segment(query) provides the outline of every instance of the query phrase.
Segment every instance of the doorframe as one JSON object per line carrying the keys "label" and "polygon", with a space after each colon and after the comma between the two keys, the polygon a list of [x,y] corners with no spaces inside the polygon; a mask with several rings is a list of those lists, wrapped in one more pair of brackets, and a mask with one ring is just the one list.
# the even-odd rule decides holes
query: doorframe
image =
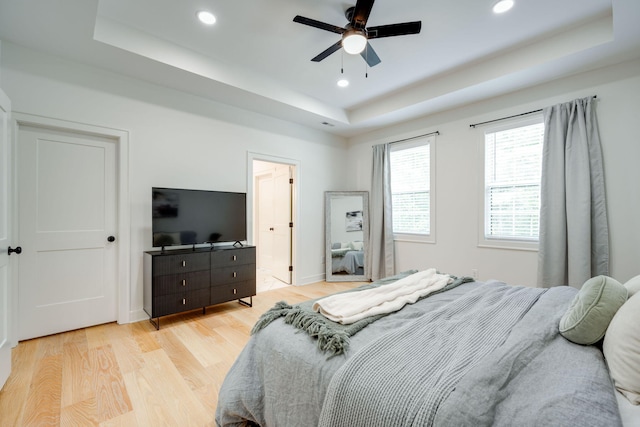
{"label": "doorframe", "polygon": [[[0,230],[0,233],[4,232],[6,239],[7,248],[14,244],[13,239],[13,210],[11,206],[14,194],[13,185],[13,167],[11,122],[13,114],[11,100],[0,86],[0,110],[6,113],[5,127],[0,130],[0,158],[0,166],[7,169],[0,171],[0,175],[4,174],[4,200],[0,199],[0,203],[5,203],[6,213],[4,224],[0,224],[0,229],[3,225],[5,230]],[[4,367],[0,368],[3,372],[0,378],[0,392],[13,372],[12,350],[17,344],[16,335],[13,327],[16,311],[13,306],[15,292],[14,275],[11,260],[7,251],[6,260],[5,295],[6,299],[0,309],[6,310],[5,330],[0,332],[0,343],[2,354],[1,364],[5,363],[8,355],[8,366]],[[3,377],[6,372],[8,377]],[[8,374],[6,369],[8,367]]]}
{"label": "doorframe", "polygon": [[[116,216],[118,242],[116,262],[117,266],[116,278],[117,324],[131,323],[131,304],[130,255],[131,245],[129,189],[129,132],[124,130],[23,113],[14,111],[12,115],[12,136],[13,194],[12,198],[13,212],[12,230],[15,242],[19,242],[18,187],[18,150],[19,130],[20,126],[30,126],[48,130],[62,131],[97,136],[113,140],[116,145],[116,199],[118,204]],[[13,294],[13,305],[14,309],[12,326],[13,336],[17,338],[18,324],[18,291]],[[18,283],[18,268],[14,268],[12,280],[14,284]]]}
{"label": "doorframe", "polygon": [[255,229],[255,225],[253,220],[254,214],[254,209],[253,202],[255,194],[254,183],[253,161],[256,160],[287,165],[294,167],[294,187],[292,201],[294,216],[293,220],[294,222],[291,255],[291,264],[293,268],[291,279],[291,284],[295,286],[297,283],[297,264],[299,243],[301,226],[302,218],[301,220],[299,199],[300,186],[300,161],[295,159],[281,157],[254,152],[248,152],[247,157],[247,212],[248,240],[252,245],[255,241],[254,235]]}

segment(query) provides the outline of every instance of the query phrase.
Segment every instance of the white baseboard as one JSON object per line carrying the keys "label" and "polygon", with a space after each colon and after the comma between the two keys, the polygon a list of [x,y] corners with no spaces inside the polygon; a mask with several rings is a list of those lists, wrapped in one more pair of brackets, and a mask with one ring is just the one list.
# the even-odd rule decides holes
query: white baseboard
{"label": "white baseboard", "polygon": [[319,274],[317,275],[309,276],[302,278],[298,278],[297,282],[294,286],[301,286],[319,282],[325,281],[325,274]]}
{"label": "white baseboard", "polygon": [[129,320],[130,318],[130,323],[134,323],[145,320],[149,320],[149,315],[142,309],[138,309],[140,310],[130,311]]}

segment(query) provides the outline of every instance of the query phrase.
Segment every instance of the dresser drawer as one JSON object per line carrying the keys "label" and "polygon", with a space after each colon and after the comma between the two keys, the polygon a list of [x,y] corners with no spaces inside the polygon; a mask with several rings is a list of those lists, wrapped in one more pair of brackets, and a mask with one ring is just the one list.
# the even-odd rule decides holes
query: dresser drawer
{"label": "dresser drawer", "polygon": [[209,270],[211,258],[209,252],[203,252],[199,253],[188,253],[162,256],[154,257],[153,262],[153,273],[154,277],[172,274],[188,272]]}
{"label": "dresser drawer", "polygon": [[211,252],[211,264],[217,266],[248,264],[255,263],[255,248],[251,247],[252,248],[234,249],[230,249],[215,251]]}
{"label": "dresser drawer", "polygon": [[154,298],[153,311],[152,317],[157,317],[205,307],[210,305],[210,291],[208,288],[189,292],[178,293],[156,297]]}
{"label": "dresser drawer", "polygon": [[154,296],[159,296],[182,292],[186,292],[199,289],[208,288],[210,285],[210,271],[197,271],[195,272],[188,272],[155,277],[155,280],[153,290]]}
{"label": "dresser drawer", "polygon": [[211,271],[211,285],[215,286],[246,281],[251,280],[255,281],[256,275],[256,269],[255,264],[246,264],[244,265],[230,266],[226,267],[214,268]]}
{"label": "dresser drawer", "polygon": [[256,295],[256,285],[255,280],[251,281],[245,281],[232,284],[217,286],[211,289],[211,305],[215,304]]}

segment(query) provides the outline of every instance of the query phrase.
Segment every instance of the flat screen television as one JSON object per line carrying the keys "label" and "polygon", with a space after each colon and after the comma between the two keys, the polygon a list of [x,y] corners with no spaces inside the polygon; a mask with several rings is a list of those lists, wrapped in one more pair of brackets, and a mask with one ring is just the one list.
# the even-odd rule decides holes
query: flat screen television
{"label": "flat screen television", "polygon": [[245,241],[247,236],[246,211],[246,193],[194,190],[152,187],[152,225],[153,247],[160,247],[180,245],[212,244],[216,243],[229,242],[233,243]]}

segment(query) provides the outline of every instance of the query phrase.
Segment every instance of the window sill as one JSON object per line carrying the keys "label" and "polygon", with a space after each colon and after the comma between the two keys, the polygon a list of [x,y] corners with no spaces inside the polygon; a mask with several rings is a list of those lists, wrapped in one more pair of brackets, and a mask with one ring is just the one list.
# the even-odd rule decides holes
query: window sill
{"label": "window sill", "polygon": [[493,241],[489,240],[482,240],[478,245],[478,247],[483,248],[495,249],[510,250],[515,250],[537,252],[538,250],[538,242],[506,241],[508,240],[497,240]]}
{"label": "window sill", "polygon": [[421,243],[425,243],[436,244],[435,235],[408,234],[394,233],[394,242],[406,242]]}

